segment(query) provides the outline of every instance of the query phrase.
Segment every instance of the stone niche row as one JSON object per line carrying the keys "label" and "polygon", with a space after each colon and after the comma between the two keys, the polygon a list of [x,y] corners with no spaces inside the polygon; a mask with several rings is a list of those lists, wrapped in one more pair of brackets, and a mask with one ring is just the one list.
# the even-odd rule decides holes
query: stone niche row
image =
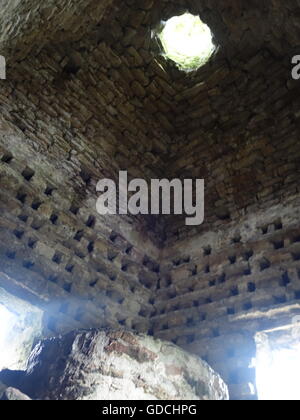
{"label": "stone niche row", "polygon": [[[152,302],[151,296],[157,285],[160,269],[159,264],[113,230],[88,209],[79,207],[60,186],[51,185],[32,169],[14,156],[11,152],[1,149],[0,157],[1,163],[1,183],[3,187],[1,193],[1,252],[5,260],[4,265],[11,274],[17,271],[24,273],[31,287],[37,284],[43,284],[43,290],[38,291],[43,295],[61,296],[63,301],[58,311],[64,315],[71,315],[76,321],[81,322],[84,312],[79,308],[75,309],[63,302],[69,296],[82,295],[94,304],[92,312],[98,307],[102,309],[104,299],[106,307],[115,307],[115,314],[119,305],[123,315],[116,315],[116,322],[122,325],[126,324],[128,319],[135,319],[134,324],[143,323],[151,312]],[[36,279],[40,274],[48,283],[48,285]],[[52,319],[50,323],[53,327],[56,321]],[[100,294],[101,302],[97,301]]]}
{"label": "stone niche row", "polygon": [[[200,305],[196,295],[186,296],[182,304],[182,299],[174,300],[173,307],[171,306],[169,312],[161,311],[160,315],[154,315],[152,322],[152,326],[156,334],[169,330],[169,336],[173,339],[180,331],[186,339],[187,344],[195,341],[200,337],[215,337],[222,335],[222,331],[216,325],[223,319],[230,319],[235,316],[243,313],[259,311],[265,308],[280,306],[289,303],[298,302],[300,299],[300,265],[298,264],[291,273],[290,277],[287,272],[281,277],[281,270],[279,269],[270,276],[268,276],[258,282],[260,288],[257,292],[253,283],[244,285],[249,287],[248,293],[242,293],[239,295]],[[278,278],[280,278],[279,285],[278,284]]]}
{"label": "stone niche row", "polygon": [[216,320],[270,307],[283,305],[300,299],[300,229],[289,226],[284,231],[282,222],[278,219],[276,223],[272,222],[264,229],[260,229],[260,236],[256,235],[254,240],[244,244],[240,242],[231,244],[231,248],[224,248],[214,254],[210,246],[205,248],[200,257],[183,256],[171,259],[167,267],[172,269],[170,274],[163,267],[162,271],[166,276],[161,282],[162,287],[158,292],[152,317],[153,328],[156,333],[170,331],[171,336],[180,327],[192,332],[186,335],[189,344],[192,340],[194,328],[198,328],[199,324],[208,336],[213,337],[219,334],[217,327],[205,331],[205,324]]}

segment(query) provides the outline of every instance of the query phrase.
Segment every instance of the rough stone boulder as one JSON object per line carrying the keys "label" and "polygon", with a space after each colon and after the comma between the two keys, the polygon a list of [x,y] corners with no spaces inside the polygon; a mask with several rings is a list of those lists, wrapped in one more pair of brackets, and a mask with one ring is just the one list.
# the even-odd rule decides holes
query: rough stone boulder
{"label": "rough stone boulder", "polygon": [[197,357],[186,352],[171,343],[161,341],[148,336],[124,331],[90,330],[76,332],[43,341],[36,346],[29,360],[27,372],[23,379],[21,389],[34,399],[69,400],[166,400],[219,400],[228,399],[227,387],[220,377],[210,368],[208,364]]}
{"label": "rough stone boulder", "polygon": [[0,382],[0,401],[7,401],[12,400],[16,401],[17,400],[31,400],[28,396],[24,394],[20,391],[19,390],[12,387],[8,387]]}

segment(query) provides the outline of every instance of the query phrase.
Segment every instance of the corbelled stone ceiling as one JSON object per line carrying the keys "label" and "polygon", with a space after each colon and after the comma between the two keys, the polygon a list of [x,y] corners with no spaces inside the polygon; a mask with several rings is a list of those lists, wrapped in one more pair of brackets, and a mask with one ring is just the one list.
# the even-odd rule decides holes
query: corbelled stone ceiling
{"label": "corbelled stone ceiling", "polygon": [[[299,4],[295,1],[172,1],[85,1],[73,2],[61,1],[53,7],[30,0],[26,2],[7,2],[1,17],[4,30],[1,36],[2,49],[6,54],[10,68],[10,79],[22,80],[22,89],[14,89],[15,102],[5,105],[4,113],[9,109],[10,117],[26,133],[31,131],[29,110],[24,95],[27,86],[39,97],[35,104],[40,115],[46,114],[48,121],[64,129],[65,143],[59,142],[58,149],[54,148],[55,140],[41,123],[39,136],[44,140],[38,147],[47,149],[47,153],[59,153],[60,159],[72,159],[78,145],[73,134],[83,136],[89,150],[89,156],[82,165],[84,171],[99,177],[99,170],[109,167],[116,173],[118,169],[127,169],[132,176],[171,178],[175,176],[205,178],[207,190],[206,200],[207,222],[233,217],[248,206],[252,205],[274,179],[273,188],[279,190],[282,186],[276,182],[271,160],[283,159],[288,164],[293,159],[280,149],[278,142],[289,124],[290,135],[296,135],[298,123],[299,88],[291,83],[289,59],[299,39]],[[198,71],[191,73],[182,72],[160,54],[159,47],[151,33],[160,22],[185,11],[200,15],[212,30],[218,50],[210,62]],[[182,222],[171,220],[165,230],[177,229]],[[55,109],[53,98],[59,98],[62,110]],[[295,157],[294,165],[300,161]]]}

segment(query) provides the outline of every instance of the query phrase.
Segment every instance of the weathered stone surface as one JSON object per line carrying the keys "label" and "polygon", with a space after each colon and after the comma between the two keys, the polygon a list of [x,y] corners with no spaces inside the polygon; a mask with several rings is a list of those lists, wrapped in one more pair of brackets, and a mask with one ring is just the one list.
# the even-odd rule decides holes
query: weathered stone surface
{"label": "weathered stone surface", "polygon": [[5,385],[0,383],[0,401],[11,401],[9,400],[22,401],[31,400],[31,398],[30,398],[17,389],[12,387],[8,387]]}
{"label": "weathered stone surface", "polygon": [[21,388],[35,399],[68,400],[138,400],[151,399],[158,400],[162,399],[175,400],[220,400],[228,398],[227,387],[220,377],[204,362],[196,356],[190,355],[173,344],[154,339],[150,337],[122,331],[92,330],[86,331],[73,332],[66,335],[41,342],[33,351],[29,361],[27,371]]}

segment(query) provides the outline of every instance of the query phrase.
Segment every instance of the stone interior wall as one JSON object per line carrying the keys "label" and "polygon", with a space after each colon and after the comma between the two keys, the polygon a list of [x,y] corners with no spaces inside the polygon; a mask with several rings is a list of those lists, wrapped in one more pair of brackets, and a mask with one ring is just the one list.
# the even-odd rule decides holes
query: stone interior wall
{"label": "stone interior wall", "polygon": [[23,145],[20,153],[22,141],[19,136],[15,137],[15,146],[9,134],[10,148],[1,149],[1,236],[0,241],[1,263],[1,273],[0,284],[37,304],[45,311],[45,323],[52,334],[82,327],[103,326],[117,327],[122,326],[147,332],[148,326],[147,317],[152,309],[150,303],[158,278],[159,265],[156,261],[157,254],[156,247],[131,223],[125,220],[119,229],[120,222],[113,218],[102,218],[96,213],[95,200],[88,191],[83,198],[74,188],[67,173],[60,168],[60,162],[56,167],[36,152]]}
{"label": "stone interior wall", "polygon": [[[229,384],[232,398],[253,398],[254,371],[247,367],[255,352],[254,334],[267,324],[279,323],[299,309],[299,189],[298,184],[300,151],[298,143],[299,119],[299,84],[291,80],[290,59],[299,40],[298,14],[300,6],[296,0],[276,1],[207,0],[200,3],[192,0],[162,1],[147,0],[113,1],[61,1],[47,7],[34,0],[7,2],[0,21],[2,28],[0,40],[1,54],[6,55],[8,80],[0,82],[0,166],[0,286],[38,305],[44,312],[46,336],[84,327],[123,327],[165,338],[207,359]],[[206,217],[204,226],[188,229],[181,218],[125,217],[100,217],[96,212],[95,184],[102,177],[116,178],[121,169],[138,178],[206,178]],[[209,64],[195,73],[184,74],[160,55],[150,31],[162,20],[187,10],[200,16],[212,28],[219,50]]]}
{"label": "stone interior wall", "polygon": [[226,226],[219,227],[195,237],[183,240],[164,250],[164,263],[162,267],[162,278],[156,300],[152,321],[153,335],[172,341],[190,351],[198,354],[220,373],[229,386],[232,398],[255,398],[255,369],[250,367],[252,359],[256,357],[255,334],[259,331],[290,323],[292,317],[299,313],[300,285],[300,240],[299,217],[299,196],[289,198],[285,203],[242,218],[238,221],[234,220]]}
{"label": "stone interior wall", "polygon": [[[129,133],[122,128],[114,134],[111,121],[117,126],[118,121],[105,115],[102,122],[96,120],[84,106],[83,98],[86,94],[86,105],[93,106],[81,85],[77,105],[71,91],[52,89],[44,104],[38,94],[50,89],[46,78],[41,82],[36,80],[40,72],[31,67],[26,74],[28,81],[22,83],[17,81],[21,74],[15,74],[16,80],[4,82],[1,94],[2,100],[1,135],[1,239],[1,272],[17,281],[22,292],[27,294],[45,310],[46,324],[51,334],[80,327],[125,325],[144,332],[148,331],[148,316],[151,311],[152,292],[156,287],[159,268],[157,251],[160,235],[155,234],[160,224],[151,218],[142,220],[133,218],[101,217],[96,212],[96,183],[103,177],[115,178],[118,170],[122,168],[117,156],[123,156],[121,147],[116,146],[117,136],[122,143]],[[132,159],[142,162],[145,151],[143,145],[132,154]],[[105,146],[112,148],[114,158],[108,158]],[[87,122],[90,118],[95,124],[94,128]],[[4,275],[2,282],[10,283]],[[137,130],[138,119],[132,129]],[[106,93],[115,92],[112,88]],[[148,171],[144,168],[145,177]]]}
{"label": "stone interior wall", "polygon": [[[100,15],[91,16],[89,9],[84,16],[91,24],[96,18],[97,24],[87,33],[80,31],[82,39],[79,43],[73,39],[74,24],[62,42],[58,41],[60,34],[53,32],[54,41],[38,49],[16,64],[14,56],[9,58],[10,68],[8,80],[2,83],[1,98],[1,270],[4,274],[2,281],[10,287],[12,283],[44,309],[47,331],[52,334],[82,327],[103,326],[133,328],[146,333],[149,328],[149,316],[152,310],[153,292],[156,288],[159,269],[158,255],[162,240],[160,222],[157,218],[101,217],[96,213],[95,184],[103,177],[116,179],[119,169],[127,170],[131,176],[149,179],[159,175],[169,138],[162,130],[158,121],[142,114],[142,105],[128,88],[127,79],[128,70],[103,37],[99,25]],[[25,31],[20,40],[22,46],[26,40],[32,49],[31,35]],[[95,29],[100,33],[93,40]],[[81,12],[76,5],[76,14]]]}

